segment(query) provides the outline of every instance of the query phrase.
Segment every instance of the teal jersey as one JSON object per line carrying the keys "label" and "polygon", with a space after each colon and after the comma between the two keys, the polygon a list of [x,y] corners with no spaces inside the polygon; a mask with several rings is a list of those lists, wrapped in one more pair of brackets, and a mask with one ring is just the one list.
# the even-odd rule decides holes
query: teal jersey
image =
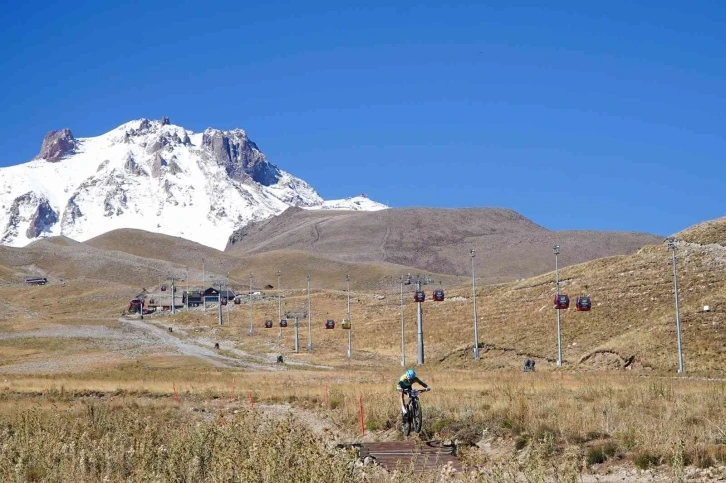
{"label": "teal jersey", "polygon": [[416,376],[413,381],[409,381],[404,373],[400,378],[397,384],[397,387],[404,390],[411,390],[413,383],[417,383],[425,388],[429,387]]}

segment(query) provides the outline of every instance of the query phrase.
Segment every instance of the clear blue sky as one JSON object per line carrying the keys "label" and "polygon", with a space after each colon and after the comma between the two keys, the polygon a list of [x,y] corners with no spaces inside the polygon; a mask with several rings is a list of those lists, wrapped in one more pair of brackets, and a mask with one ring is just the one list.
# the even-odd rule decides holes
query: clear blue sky
{"label": "clear blue sky", "polygon": [[13,2],[4,6],[0,43],[0,167],[25,162],[37,153],[45,132],[69,126],[77,137],[96,136],[132,119],[170,117],[172,122],[198,132],[206,127],[243,127],[272,162],[311,183],[327,199],[367,193],[371,198],[395,206],[473,207],[492,206],[511,208],[550,229],[644,230],[664,236],[701,221],[726,215],[726,2],[574,2],[490,2],[361,2],[357,7],[341,1],[274,2],[164,1],[139,2]]}

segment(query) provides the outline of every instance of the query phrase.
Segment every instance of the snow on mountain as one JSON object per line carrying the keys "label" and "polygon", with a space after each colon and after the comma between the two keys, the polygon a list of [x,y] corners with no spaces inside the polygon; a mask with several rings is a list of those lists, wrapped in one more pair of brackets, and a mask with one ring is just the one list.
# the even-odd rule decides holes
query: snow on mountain
{"label": "snow on mountain", "polygon": [[387,206],[369,199],[364,193],[360,195],[339,200],[330,200],[324,201],[319,205],[304,207],[305,209],[316,210],[320,209],[335,210],[375,211],[386,209],[389,207]]}
{"label": "snow on mountain", "polygon": [[223,250],[230,233],[252,221],[258,221],[278,214],[291,206],[313,209],[379,210],[387,207],[361,196],[339,200],[324,201],[310,185],[268,161],[253,141],[240,129],[225,131],[210,128],[199,134],[169,123],[165,117],[162,121],[138,120],[126,123],[100,136],[88,138],[74,138],[70,130],[53,131],[45,137],[40,154],[30,162],[0,169],[0,244],[22,247],[40,237],[64,235],[80,242],[118,228],[135,228],[184,238]]}

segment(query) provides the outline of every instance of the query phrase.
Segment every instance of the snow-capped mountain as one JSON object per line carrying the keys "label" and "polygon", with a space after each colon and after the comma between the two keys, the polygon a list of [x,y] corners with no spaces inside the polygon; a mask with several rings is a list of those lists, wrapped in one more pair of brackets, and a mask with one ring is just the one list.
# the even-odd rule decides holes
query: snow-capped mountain
{"label": "snow-capped mountain", "polygon": [[30,162],[0,169],[0,244],[21,247],[40,237],[64,235],[79,241],[84,241],[114,229],[135,228],[184,238],[223,250],[230,233],[252,221],[258,221],[280,213],[291,206],[313,209],[379,210],[387,207],[361,196],[325,202],[309,184],[269,162],[253,141],[240,129],[225,131],[209,128],[199,134],[169,123],[168,117],[160,121],[138,120],[126,123],[100,136],[88,138],[74,138],[70,130],[52,131],[44,138],[40,154]]}

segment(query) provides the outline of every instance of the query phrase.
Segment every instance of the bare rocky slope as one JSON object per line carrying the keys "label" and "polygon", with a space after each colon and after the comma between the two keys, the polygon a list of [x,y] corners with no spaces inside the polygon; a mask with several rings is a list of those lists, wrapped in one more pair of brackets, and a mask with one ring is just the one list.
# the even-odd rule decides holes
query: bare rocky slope
{"label": "bare rocky slope", "polygon": [[232,254],[253,254],[274,250],[289,249],[321,254],[349,262],[387,262],[431,272],[465,276],[471,273],[470,249],[474,248],[477,254],[475,266],[477,277],[487,283],[519,279],[550,271],[554,266],[553,244],[561,245],[561,267],[609,256],[629,254],[646,245],[660,243],[663,238],[652,234],[631,232],[582,231],[552,231],[538,225],[512,210],[497,208],[448,209],[424,208],[405,208],[371,212],[330,211],[317,212],[291,208],[279,215],[264,221],[250,224],[234,232],[224,252]]}

